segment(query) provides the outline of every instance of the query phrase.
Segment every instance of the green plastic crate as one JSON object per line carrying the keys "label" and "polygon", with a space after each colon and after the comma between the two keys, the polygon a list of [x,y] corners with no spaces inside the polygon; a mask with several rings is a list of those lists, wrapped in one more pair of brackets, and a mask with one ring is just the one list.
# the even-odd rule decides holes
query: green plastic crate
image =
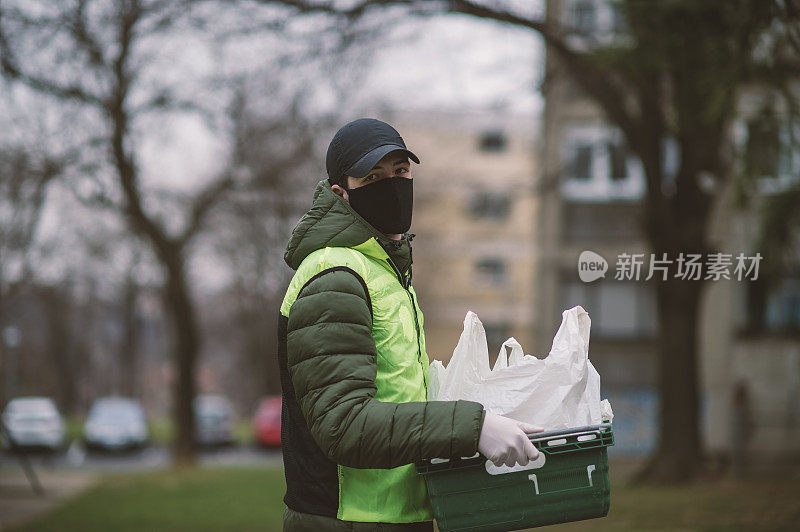
{"label": "green plastic crate", "polygon": [[613,444],[613,430],[610,423],[531,435],[531,440],[541,452],[540,457],[529,465],[510,468],[498,468],[481,456],[449,460],[435,459],[416,463],[417,472],[425,478],[435,517],[440,531],[507,531],[606,516],[610,505],[610,491],[607,447]]}

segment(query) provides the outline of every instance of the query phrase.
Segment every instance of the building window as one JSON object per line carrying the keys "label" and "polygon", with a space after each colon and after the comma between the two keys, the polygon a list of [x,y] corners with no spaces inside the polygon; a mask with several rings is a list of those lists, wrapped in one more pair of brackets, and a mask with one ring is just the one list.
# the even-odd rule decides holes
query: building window
{"label": "building window", "polygon": [[479,143],[479,149],[484,152],[502,152],[506,150],[507,146],[507,139],[505,135],[502,131],[489,131],[484,133],[480,136]]}
{"label": "building window", "polygon": [[502,260],[497,258],[485,258],[477,261],[475,265],[479,279],[482,283],[490,285],[500,285],[504,283],[506,279],[507,273],[506,263]]}
{"label": "building window", "polygon": [[628,178],[627,165],[627,151],[624,145],[610,142],[607,144],[609,167],[609,176],[614,181],[622,180]]}
{"label": "building window", "polygon": [[572,12],[573,26],[576,31],[585,34],[590,34],[595,30],[596,20],[596,7],[592,1],[580,0],[573,3]]}
{"label": "building window", "polygon": [[592,154],[592,146],[588,144],[581,144],[574,147],[570,163],[569,176],[571,179],[584,180],[588,180],[591,178]]}
{"label": "building window", "polygon": [[640,199],[644,195],[645,181],[641,161],[631,156],[623,135],[618,129],[597,122],[571,125],[565,128],[562,144],[563,178],[560,185],[563,197],[571,201],[595,202],[620,200],[625,201]]}
{"label": "building window", "polygon": [[510,212],[511,198],[507,194],[487,193],[482,192],[473,196],[470,202],[470,211],[473,217],[500,220],[507,218]]}

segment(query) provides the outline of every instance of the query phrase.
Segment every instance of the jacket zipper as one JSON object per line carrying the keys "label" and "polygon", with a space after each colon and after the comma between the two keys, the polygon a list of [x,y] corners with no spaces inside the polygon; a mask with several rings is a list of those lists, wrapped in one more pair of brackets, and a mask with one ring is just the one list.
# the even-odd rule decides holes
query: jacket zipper
{"label": "jacket zipper", "polygon": [[390,257],[387,261],[395,272],[401,285],[407,293],[411,302],[412,308],[414,315],[414,322],[415,326],[418,351],[418,362],[422,370],[423,378],[423,383],[426,393],[426,399],[428,390],[427,375],[424,366],[420,360],[422,355],[420,337],[421,336],[418,315],[416,308],[416,302],[411,292],[408,287],[410,286],[410,280],[407,276],[403,276],[399,270],[394,264]]}

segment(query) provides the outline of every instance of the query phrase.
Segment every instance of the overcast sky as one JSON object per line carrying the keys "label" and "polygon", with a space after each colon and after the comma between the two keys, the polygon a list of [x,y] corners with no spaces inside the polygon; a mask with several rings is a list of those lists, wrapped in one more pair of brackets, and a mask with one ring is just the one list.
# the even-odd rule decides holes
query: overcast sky
{"label": "overcast sky", "polygon": [[541,40],[534,32],[466,17],[447,16],[428,19],[399,29],[388,45],[377,48],[367,73],[364,92],[399,107],[410,105],[416,108],[479,109],[500,105],[510,111],[529,114],[539,112],[542,102],[538,89],[543,67],[543,49]]}

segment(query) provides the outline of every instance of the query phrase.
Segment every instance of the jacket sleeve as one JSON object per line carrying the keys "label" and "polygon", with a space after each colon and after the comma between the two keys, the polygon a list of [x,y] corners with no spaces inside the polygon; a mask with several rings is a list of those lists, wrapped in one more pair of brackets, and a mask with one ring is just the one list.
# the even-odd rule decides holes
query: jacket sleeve
{"label": "jacket sleeve", "polygon": [[376,391],[375,380],[377,372],[376,347],[371,333],[372,319],[363,281],[353,271],[333,270],[315,278],[302,289],[289,312],[287,334],[287,364],[297,399],[313,438],[330,459],[339,464],[359,468],[390,468],[414,462],[423,458],[471,456],[476,453],[484,412],[479,403],[469,401],[389,403],[374,399]]}

